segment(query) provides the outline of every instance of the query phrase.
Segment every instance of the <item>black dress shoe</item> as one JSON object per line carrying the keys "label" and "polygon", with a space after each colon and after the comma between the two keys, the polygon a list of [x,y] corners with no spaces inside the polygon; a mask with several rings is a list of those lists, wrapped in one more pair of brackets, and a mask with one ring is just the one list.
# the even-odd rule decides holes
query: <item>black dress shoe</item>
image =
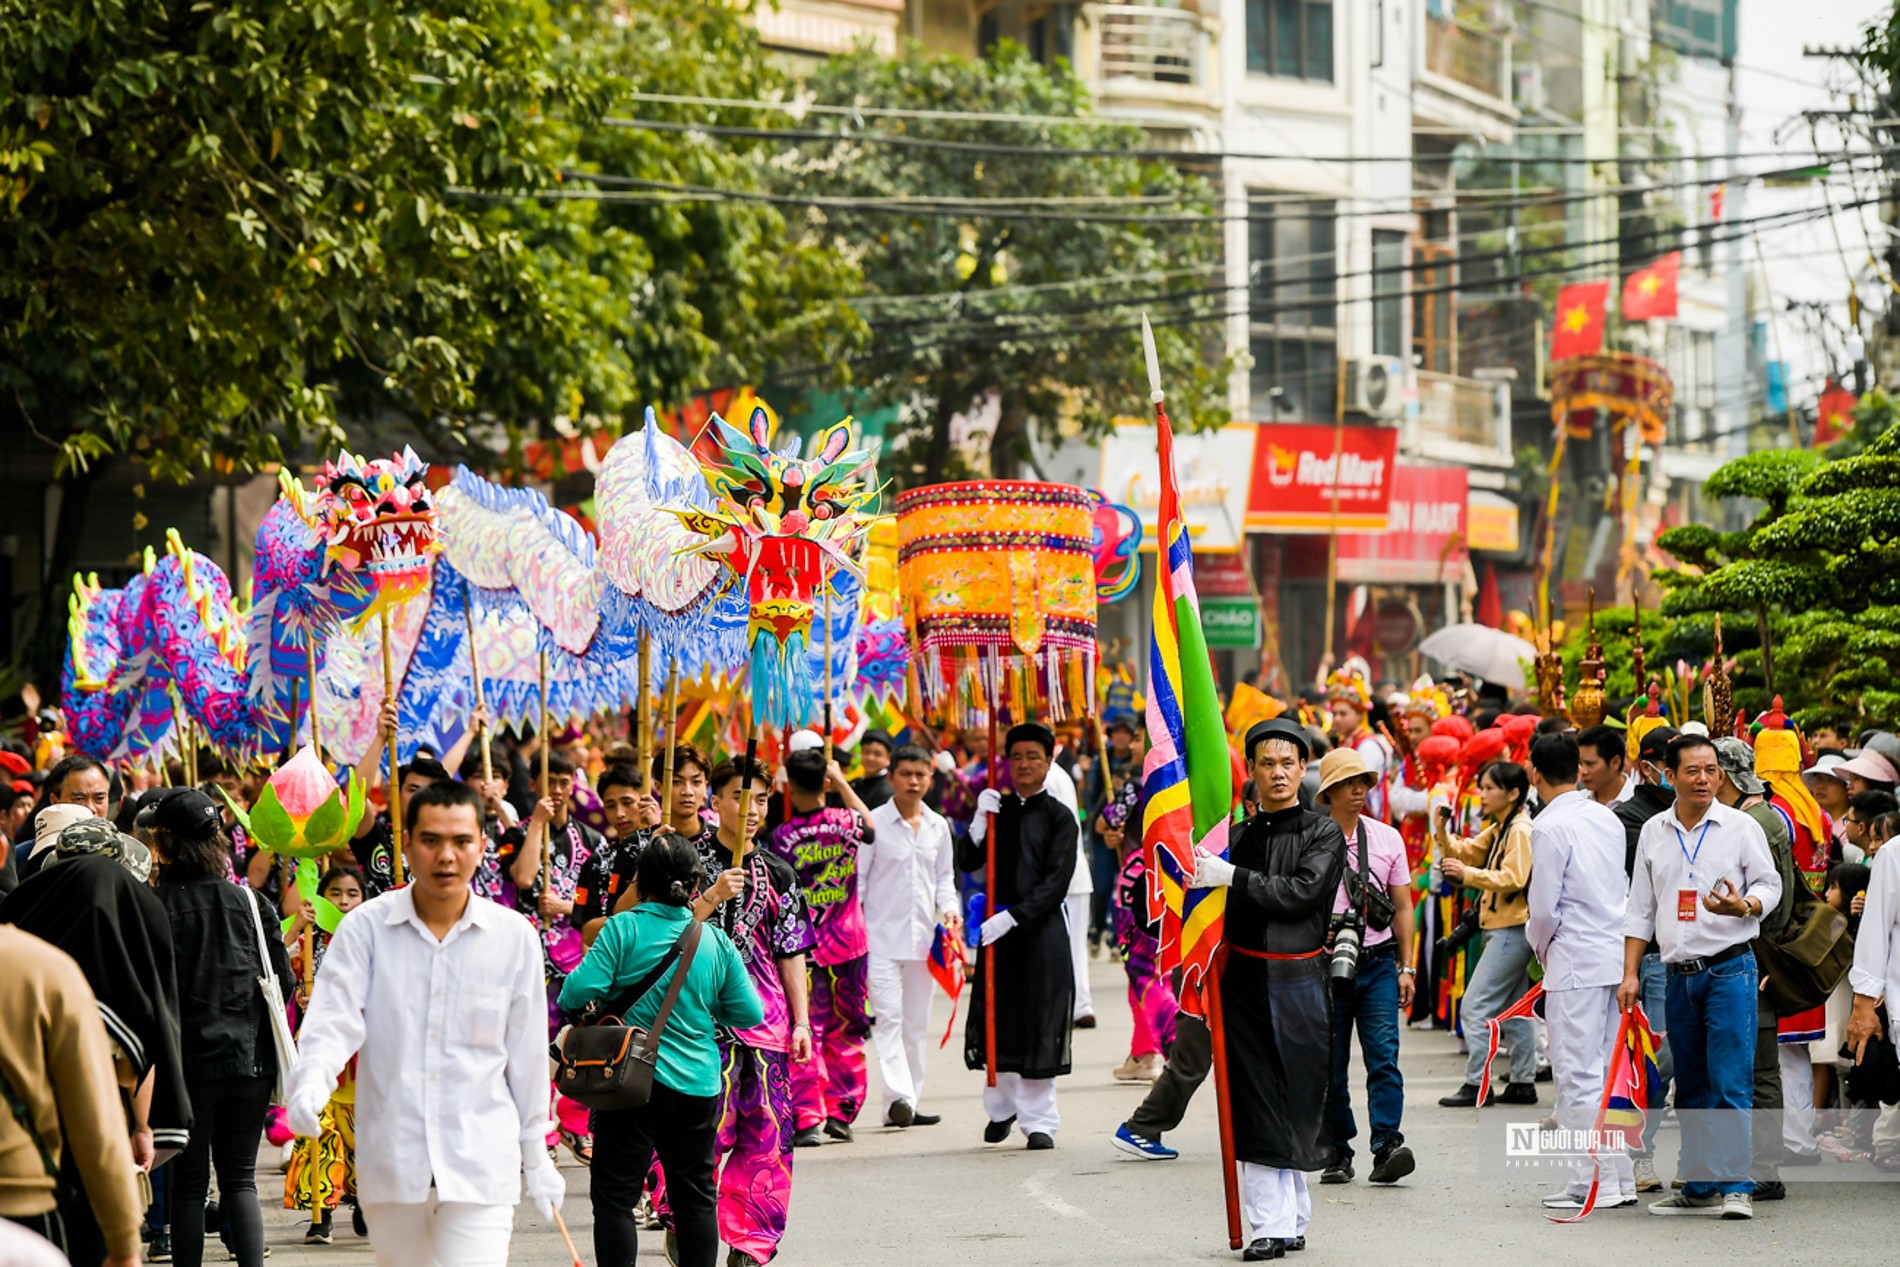
{"label": "black dress shoe", "polygon": [[1350,1155],[1344,1154],[1335,1154],[1333,1160],[1322,1172],[1320,1182],[1324,1184],[1346,1184],[1351,1182],[1355,1174]]}
{"label": "black dress shoe", "polygon": [[815,1125],[797,1130],[793,1138],[793,1146],[800,1148],[822,1146],[823,1140],[819,1127]]}
{"label": "black dress shoe", "polygon": [[908,1102],[900,1100],[891,1105],[885,1121],[886,1126],[903,1128],[911,1125],[915,1116],[913,1108]]}
{"label": "black dress shoe", "polygon": [[911,1125],[916,1126],[934,1126],[942,1121],[941,1115],[913,1113]]}
{"label": "black dress shoe", "polygon": [[1534,1077],[1534,1081],[1538,1083],[1552,1083],[1554,1080],[1554,1073],[1551,1067],[1547,1066],[1538,1071]]}
{"label": "black dress shoe", "polygon": [[854,1133],[850,1123],[838,1118],[828,1118],[825,1122],[823,1128],[824,1133],[832,1138],[841,1142],[852,1142],[854,1138]]}
{"label": "black dress shoe", "polygon": [[1053,1149],[1055,1145],[1052,1136],[1046,1132],[1028,1132],[1026,1146],[1028,1150],[1036,1151]]}
{"label": "black dress shoe", "polygon": [[1291,1238],[1284,1239],[1284,1247],[1287,1252],[1299,1251],[1303,1251],[1306,1246],[1304,1235]]}
{"label": "black dress shoe", "polygon": [[[1443,1107],[1466,1108],[1478,1105],[1478,1088],[1477,1084],[1465,1083],[1456,1091],[1439,1099],[1438,1104]],[[1496,1101],[1498,1094],[1494,1091],[1488,1103]]]}
{"label": "black dress shoe", "polygon": [[985,1143],[990,1144],[1000,1143],[1007,1139],[1016,1120],[1015,1114],[1001,1121],[991,1121],[986,1124],[983,1133],[983,1139]]}
{"label": "black dress shoe", "polygon": [[1252,1241],[1242,1252],[1242,1262],[1254,1262],[1283,1258],[1286,1251],[1285,1242],[1279,1238],[1263,1238]]}
{"label": "black dress shoe", "polygon": [[1782,1200],[1786,1198],[1787,1192],[1784,1181],[1777,1180],[1754,1182],[1752,1196],[1755,1201],[1767,1201]]}
{"label": "black dress shoe", "polygon": [[1097,1027],[1097,1021],[1094,1015],[1090,1014],[1075,1019],[1073,1023],[1074,1028],[1081,1029],[1093,1029]]}
{"label": "black dress shoe", "polygon": [[1416,1161],[1410,1149],[1401,1144],[1375,1154],[1374,1165],[1369,1175],[1369,1181],[1378,1184],[1390,1184],[1411,1174],[1416,1168]]}
{"label": "black dress shoe", "polygon": [[1821,1161],[1821,1156],[1818,1150],[1813,1152],[1797,1152],[1793,1150],[1784,1149],[1783,1155],[1780,1164],[1785,1167],[1802,1167],[1819,1165]]}
{"label": "black dress shoe", "polygon": [[1528,1083],[1509,1083],[1502,1092],[1495,1095],[1492,1102],[1502,1105],[1535,1105],[1539,1103],[1538,1093],[1534,1084]]}

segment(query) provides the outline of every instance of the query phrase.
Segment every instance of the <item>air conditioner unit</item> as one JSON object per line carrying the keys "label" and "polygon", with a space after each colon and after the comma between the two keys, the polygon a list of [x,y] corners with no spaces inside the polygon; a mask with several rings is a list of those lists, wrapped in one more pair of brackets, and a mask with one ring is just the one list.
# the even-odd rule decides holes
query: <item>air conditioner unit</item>
{"label": "air conditioner unit", "polygon": [[1376,419],[1387,420],[1399,418],[1404,409],[1403,395],[1405,376],[1405,365],[1402,357],[1377,356],[1369,358],[1349,360],[1345,365],[1347,410]]}

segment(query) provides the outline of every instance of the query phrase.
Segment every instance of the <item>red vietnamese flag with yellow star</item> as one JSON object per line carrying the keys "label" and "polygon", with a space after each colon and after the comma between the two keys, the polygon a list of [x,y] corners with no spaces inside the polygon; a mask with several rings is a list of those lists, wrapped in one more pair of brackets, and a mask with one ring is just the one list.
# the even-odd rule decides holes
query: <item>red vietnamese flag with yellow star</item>
{"label": "red vietnamese flag with yellow star", "polygon": [[1592,355],[1602,350],[1604,340],[1605,316],[1609,286],[1608,280],[1568,284],[1559,291],[1552,331],[1550,357],[1552,361]]}
{"label": "red vietnamese flag with yellow star", "polygon": [[1627,321],[1672,318],[1678,316],[1678,284],[1681,254],[1677,251],[1663,256],[1650,266],[1630,274],[1625,280],[1622,293],[1622,317]]}

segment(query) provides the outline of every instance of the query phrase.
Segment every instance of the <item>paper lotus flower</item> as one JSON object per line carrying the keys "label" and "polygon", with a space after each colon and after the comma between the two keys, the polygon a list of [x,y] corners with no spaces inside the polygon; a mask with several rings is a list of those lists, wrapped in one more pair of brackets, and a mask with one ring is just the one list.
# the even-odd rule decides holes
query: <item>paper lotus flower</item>
{"label": "paper lotus flower", "polygon": [[365,809],[363,786],[353,773],[349,778],[347,798],[312,747],[307,744],[268,780],[248,813],[234,805],[232,810],[254,841],[269,852],[302,858],[320,858],[346,845],[351,839]]}

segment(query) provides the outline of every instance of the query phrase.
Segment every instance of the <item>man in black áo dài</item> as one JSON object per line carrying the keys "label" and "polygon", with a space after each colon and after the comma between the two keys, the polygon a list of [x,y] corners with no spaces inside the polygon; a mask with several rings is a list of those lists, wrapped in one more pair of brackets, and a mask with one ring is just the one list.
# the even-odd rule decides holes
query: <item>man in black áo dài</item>
{"label": "man in black \u00e1o d\u00e0i", "polygon": [[1196,887],[1229,886],[1219,998],[1235,1145],[1251,1237],[1244,1261],[1281,1258],[1288,1248],[1301,1249],[1312,1208],[1304,1173],[1325,1168],[1335,1148],[1324,1118],[1331,1057],[1328,934],[1334,897],[1341,880],[1345,846],[1341,829],[1331,818],[1300,808],[1297,790],[1311,749],[1299,726],[1278,718],[1251,728],[1245,742],[1260,810],[1233,830],[1227,861],[1202,851],[1192,883]]}
{"label": "man in black \u00e1o d\u00e0i", "polygon": [[995,956],[996,1086],[984,1090],[984,1105],[990,1121],[983,1134],[987,1143],[1002,1143],[1013,1124],[1021,1125],[1031,1149],[1050,1149],[1059,1124],[1054,1079],[1070,1072],[1074,976],[1063,902],[1078,859],[1078,819],[1043,790],[1055,744],[1051,729],[1033,721],[1010,728],[1005,748],[1013,791],[1006,795],[993,788],[982,791],[968,837],[958,842],[956,862],[962,870],[978,870],[986,864],[985,841],[993,831],[996,909],[981,924],[979,955],[966,1032],[965,1057],[969,1069],[983,1069],[986,1064],[984,958]]}

